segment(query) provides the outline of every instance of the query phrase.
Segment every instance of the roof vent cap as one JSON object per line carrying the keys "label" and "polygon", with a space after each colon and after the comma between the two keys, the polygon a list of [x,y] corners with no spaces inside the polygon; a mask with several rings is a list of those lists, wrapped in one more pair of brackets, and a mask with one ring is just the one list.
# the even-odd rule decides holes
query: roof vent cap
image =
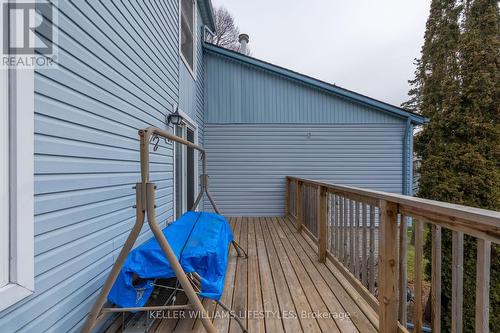
{"label": "roof vent cap", "polygon": [[245,55],[248,55],[248,49],[247,45],[249,42],[249,37],[248,35],[243,33],[244,34],[240,34],[238,38],[240,45],[239,53],[241,53]]}

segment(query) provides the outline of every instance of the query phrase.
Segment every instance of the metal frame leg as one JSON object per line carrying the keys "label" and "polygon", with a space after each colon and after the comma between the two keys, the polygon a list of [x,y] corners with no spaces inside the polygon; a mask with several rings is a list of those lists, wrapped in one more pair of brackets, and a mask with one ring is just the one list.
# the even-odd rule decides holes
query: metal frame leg
{"label": "metal frame leg", "polygon": [[91,330],[99,320],[99,317],[102,309],[107,299],[107,297],[124,263],[128,254],[132,248],[141,231],[144,221],[145,216],[144,212],[142,199],[143,195],[143,187],[141,183],[137,183],[136,186],[136,222],[127,239],[102,288],[96,301],[90,311],[81,332],[86,333],[92,331]]}
{"label": "metal frame leg", "polygon": [[148,222],[153,233],[177,277],[194,310],[198,311],[202,315],[200,319],[205,329],[209,333],[215,333],[217,332],[197,294],[173,251],[157,223],[156,224],[155,203],[155,190],[156,186],[152,183],[147,183],[146,196],[147,194],[147,212]]}
{"label": "metal frame leg", "polygon": [[[235,319],[242,331],[242,332],[247,333],[248,333],[248,331],[243,324],[240,317],[239,316],[235,314],[234,317],[232,314],[231,318]],[[226,312],[231,313],[231,309],[230,309],[224,304],[220,301],[219,300],[215,300],[219,306],[221,306]]]}
{"label": "metal frame leg", "polygon": [[244,249],[242,248],[240,244],[233,240],[232,243],[237,253],[237,256],[240,257],[244,258],[244,259],[248,258],[248,256]]}

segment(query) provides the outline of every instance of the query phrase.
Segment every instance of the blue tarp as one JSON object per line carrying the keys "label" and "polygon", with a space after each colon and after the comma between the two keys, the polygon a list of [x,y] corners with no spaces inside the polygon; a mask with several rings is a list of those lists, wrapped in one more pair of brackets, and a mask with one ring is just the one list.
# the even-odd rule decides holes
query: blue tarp
{"label": "blue tarp", "polygon": [[[201,212],[187,212],[176,221],[162,230],[164,234],[186,273],[197,272],[201,278],[201,296],[213,299],[219,300],[223,292],[224,282],[228,257],[228,247],[233,239],[233,235],[229,224],[223,216],[211,213]],[[154,237],[130,252],[108,296],[109,301],[121,307],[140,307],[145,305],[154,288],[153,284],[156,278],[174,278],[175,274],[159,245]],[[134,275],[140,278],[134,285],[133,280]]]}

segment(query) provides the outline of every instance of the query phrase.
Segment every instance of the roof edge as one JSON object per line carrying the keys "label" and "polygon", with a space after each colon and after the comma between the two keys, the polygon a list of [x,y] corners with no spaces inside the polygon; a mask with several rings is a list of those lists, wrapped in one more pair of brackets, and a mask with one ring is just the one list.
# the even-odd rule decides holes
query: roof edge
{"label": "roof edge", "polygon": [[248,56],[220,47],[204,42],[203,47],[207,52],[226,57],[245,63],[288,78],[302,83],[328,92],[347,99],[373,108],[383,112],[387,112],[402,118],[407,118],[415,124],[424,124],[429,120],[421,115],[408,111],[404,109],[346,89],[285,68]]}

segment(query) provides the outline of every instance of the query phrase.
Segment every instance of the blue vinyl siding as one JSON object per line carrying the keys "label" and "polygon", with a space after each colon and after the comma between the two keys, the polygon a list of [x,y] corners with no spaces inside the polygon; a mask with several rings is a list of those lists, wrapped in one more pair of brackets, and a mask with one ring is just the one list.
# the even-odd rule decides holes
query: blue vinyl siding
{"label": "blue vinyl siding", "polygon": [[205,52],[206,87],[205,116],[206,123],[352,123],[402,123],[404,119],[349,100],[334,96],[332,94],[250,65],[208,52]]}
{"label": "blue vinyl siding", "polygon": [[208,156],[208,172],[210,176],[210,189],[223,214],[231,216],[280,216],[284,214],[284,195],[285,177],[289,175],[396,193],[401,193],[403,181],[402,159],[404,124],[339,124],[329,125],[307,124],[206,124],[205,139],[205,146]]}
{"label": "blue vinyl siding", "polygon": [[[58,23],[58,69],[36,70],[35,78],[35,294],[0,313],[1,332],[62,332],[78,330],[135,220],[135,191],[131,188],[140,178],[139,162],[138,129],[151,125],[166,129],[165,116],[179,100],[178,1],[137,2],[130,0],[117,1],[56,1],[59,10]],[[159,220],[163,226],[172,215],[172,150],[168,146],[151,155],[152,178],[158,185],[157,199]],[[146,241],[151,235],[149,228],[145,226],[138,242]]]}

